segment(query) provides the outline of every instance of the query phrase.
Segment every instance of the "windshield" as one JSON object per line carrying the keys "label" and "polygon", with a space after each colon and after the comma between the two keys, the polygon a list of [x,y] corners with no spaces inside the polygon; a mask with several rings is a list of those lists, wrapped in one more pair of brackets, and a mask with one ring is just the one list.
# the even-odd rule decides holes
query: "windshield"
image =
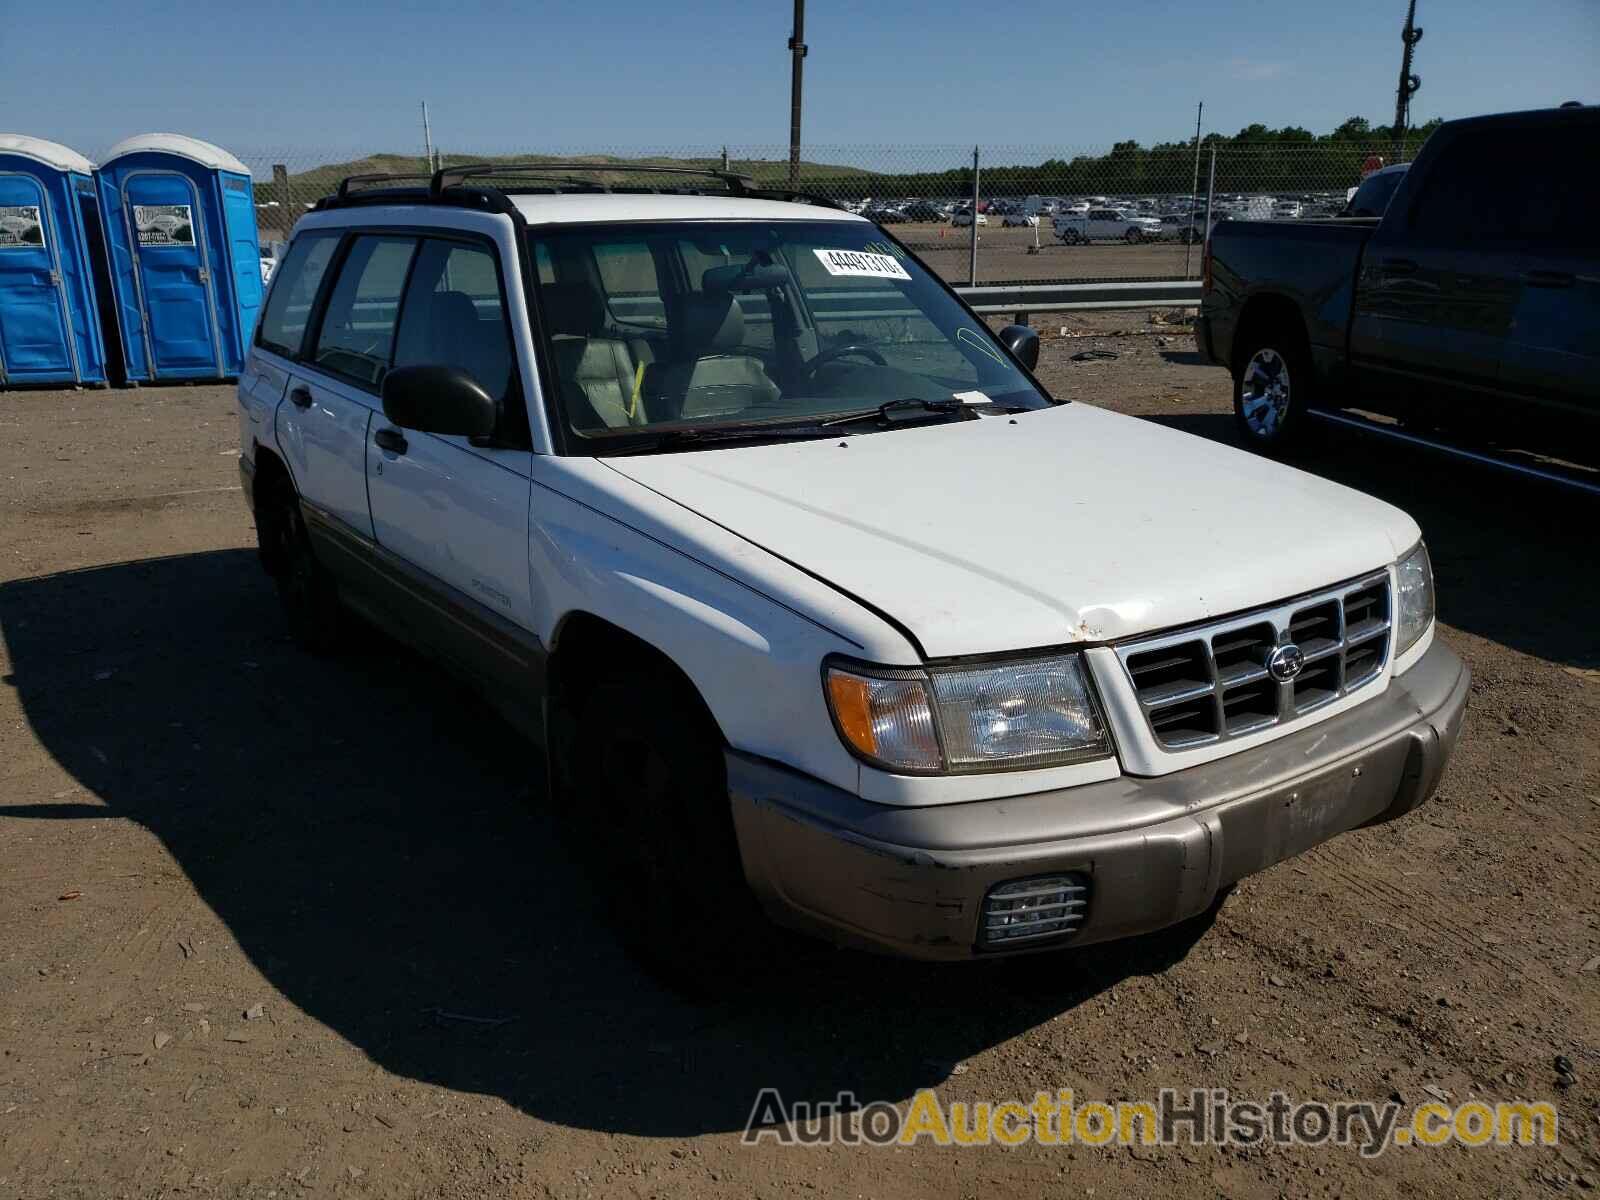
{"label": "windshield", "polygon": [[1042,395],[985,326],[971,317],[909,254],[869,224],[852,221],[638,223],[534,229],[529,235],[538,272],[539,305],[563,420],[596,453],[632,434],[681,428],[705,432],[796,423],[811,424],[910,400],[1039,409],[1055,403]]}

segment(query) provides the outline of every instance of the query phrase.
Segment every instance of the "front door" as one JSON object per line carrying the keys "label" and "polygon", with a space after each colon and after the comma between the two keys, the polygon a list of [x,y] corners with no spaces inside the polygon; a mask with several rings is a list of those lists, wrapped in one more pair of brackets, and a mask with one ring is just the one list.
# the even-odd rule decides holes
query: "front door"
{"label": "front door", "polygon": [[78,379],[75,351],[70,339],[65,296],[57,255],[59,251],[58,231],[41,184],[28,175],[0,173],[0,383]]}
{"label": "front door", "polygon": [[494,247],[486,242],[429,238],[422,243],[404,298],[393,358],[394,366],[445,365],[468,371],[510,413],[501,436],[489,443],[398,428],[379,411],[374,414],[367,446],[367,486],[375,540],[381,547],[410,566],[439,599],[423,632],[457,663],[488,684],[521,692],[529,682],[533,618],[527,546],[531,472],[525,413],[505,311],[503,286]]}
{"label": "front door", "polygon": [[149,172],[131,175],[123,185],[123,208],[134,259],[137,286],[149,337],[150,370],[153,378],[224,374],[220,352],[212,277],[199,198],[192,181],[175,173]]}

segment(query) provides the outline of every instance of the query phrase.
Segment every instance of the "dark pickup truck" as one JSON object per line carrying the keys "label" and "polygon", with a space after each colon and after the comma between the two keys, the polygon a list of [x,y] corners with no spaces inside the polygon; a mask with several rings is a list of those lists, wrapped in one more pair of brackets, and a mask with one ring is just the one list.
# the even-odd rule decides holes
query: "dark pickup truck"
{"label": "dark pickup truck", "polygon": [[1309,434],[1306,410],[1352,408],[1393,416],[1412,426],[1464,429],[1524,445],[1577,438],[1600,450],[1600,107],[1571,107],[1460,120],[1443,125],[1429,138],[1379,218],[1220,223],[1208,244],[1197,338],[1202,355],[1231,369],[1236,415],[1246,440],[1264,450],[1287,450]]}

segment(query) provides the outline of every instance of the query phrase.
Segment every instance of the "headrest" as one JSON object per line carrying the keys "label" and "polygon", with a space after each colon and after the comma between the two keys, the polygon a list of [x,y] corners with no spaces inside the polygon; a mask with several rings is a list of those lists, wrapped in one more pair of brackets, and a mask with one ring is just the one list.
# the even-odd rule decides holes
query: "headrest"
{"label": "headrest", "polygon": [[605,326],[605,307],[603,298],[591,287],[582,283],[542,284],[539,289],[544,317],[548,324],[550,333],[589,337],[601,334]]}
{"label": "headrest", "polygon": [[742,309],[736,298],[729,292],[691,295],[685,299],[683,311],[683,342],[686,349],[698,356],[734,351],[742,347],[744,340],[744,323]]}
{"label": "headrest", "polygon": [[430,318],[435,324],[457,329],[470,326],[480,321],[477,309],[470,296],[463,292],[452,290],[435,292],[431,297]]}

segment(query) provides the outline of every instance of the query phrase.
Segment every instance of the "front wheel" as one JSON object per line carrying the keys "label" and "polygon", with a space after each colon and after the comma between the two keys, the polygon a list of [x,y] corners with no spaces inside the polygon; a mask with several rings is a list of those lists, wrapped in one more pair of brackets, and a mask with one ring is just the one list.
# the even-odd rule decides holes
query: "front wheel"
{"label": "front wheel", "polygon": [[577,726],[564,776],[571,780],[577,823],[585,832],[619,937],[643,965],[672,986],[690,992],[721,989],[773,935],[745,881],[731,813],[720,736],[687,685],[664,670],[644,668],[611,672],[594,682],[577,705]]}
{"label": "front wheel", "polygon": [[1129,229],[1124,236],[1126,241],[1130,244],[1137,244],[1143,240],[1143,236],[1140,230],[1136,229]]}
{"label": "front wheel", "polygon": [[1278,326],[1249,335],[1240,349],[1233,378],[1235,417],[1244,438],[1251,447],[1268,454],[1283,454],[1299,447],[1304,439],[1307,409],[1310,405],[1313,382],[1308,356],[1300,339],[1291,331]]}

